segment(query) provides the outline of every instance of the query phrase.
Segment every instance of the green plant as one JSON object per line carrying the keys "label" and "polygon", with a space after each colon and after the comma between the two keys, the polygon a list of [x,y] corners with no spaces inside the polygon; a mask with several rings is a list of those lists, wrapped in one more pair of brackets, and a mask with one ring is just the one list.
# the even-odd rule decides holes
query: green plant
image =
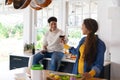
{"label": "green plant", "polygon": [[80,38],[81,37],[81,33],[79,29],[69,29],[68,33],[69,32],[68,34],[70,35],[67,37],[72,38]]}
{"label": "green plant", "polygon": [[41,28],[37,30],[37,41],[36,48],[38,49],[42,48],[43,40],[43,38],[47,30],[47,27],[43,27],[45,28]]}
{"label": "green plant", "polygon": [[23,24],[21,23],[14,25],[16,26],[12,25],[3,25],[1,22],[0,24],[0,38],[7,38],[12,37],[16,37],[20,38],[23,34]]}
{"label": "green plant", "polygon": [[9,36],[9,31],[8,33],[9,30],[10,29],[5,26],[1,24],[3,23],[0,23],[0,37],[3,38],[8,38]]}
{"label": "green plant", "polygon": [[28,44],[26,43],[24,46],[24,51],[28,50],[32,50],[33,48],[33,44],[32,43]]}

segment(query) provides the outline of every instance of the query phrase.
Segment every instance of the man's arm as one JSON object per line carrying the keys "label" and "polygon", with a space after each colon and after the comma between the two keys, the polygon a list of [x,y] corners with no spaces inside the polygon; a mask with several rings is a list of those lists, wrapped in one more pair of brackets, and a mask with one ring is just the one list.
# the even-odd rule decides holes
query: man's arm
{"label": "man's arm", "polygon": [[41,50],[41,53],[45,54],[47,51],[47,46],[43,46],[43,50]]}

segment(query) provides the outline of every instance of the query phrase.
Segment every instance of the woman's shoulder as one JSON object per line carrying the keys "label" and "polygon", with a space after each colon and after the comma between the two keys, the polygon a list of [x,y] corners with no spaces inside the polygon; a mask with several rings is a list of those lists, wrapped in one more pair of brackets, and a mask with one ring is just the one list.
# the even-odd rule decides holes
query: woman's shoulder
{"label": "woman's shoulder", "polygon": [[104,45],[104,41],[100,38],[97,36],[97,40],[99,43],[103,43]]}
{"label": "woman's shoulder", "polygon": [[103,46],[106,47],[105,43],[101,38],[100,40],[99,36],[97,41],[99,46]]}
{"label": "woman's shoulder", "polygon": [[86,36],[82,36],[84,37],[81,37],[80,42],[86,41],[85,40]]}
{"label": "woman's shoulder", "polygon": [[79,46],[80,45],[83,43],[84,43],[86,37],[84,36],[83,38],[82,36],[79,42]]}

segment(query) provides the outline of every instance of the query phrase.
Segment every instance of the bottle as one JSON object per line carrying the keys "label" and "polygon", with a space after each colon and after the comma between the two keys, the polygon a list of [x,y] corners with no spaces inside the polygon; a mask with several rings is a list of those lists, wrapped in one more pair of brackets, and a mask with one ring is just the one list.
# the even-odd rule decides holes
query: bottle
{"label": "bottle", "polygon": [[33,42],[32,52],[33,56],[35,53],[35,44]]}

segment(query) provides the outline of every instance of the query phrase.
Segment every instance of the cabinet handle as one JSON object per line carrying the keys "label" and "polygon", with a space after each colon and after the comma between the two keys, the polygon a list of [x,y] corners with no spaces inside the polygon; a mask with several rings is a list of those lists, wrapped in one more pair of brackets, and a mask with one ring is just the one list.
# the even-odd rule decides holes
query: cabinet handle
{"label": "cabinet handle", "polygon": [[23,60],[19,58],[18,58],[14,58],[14,60]]}

